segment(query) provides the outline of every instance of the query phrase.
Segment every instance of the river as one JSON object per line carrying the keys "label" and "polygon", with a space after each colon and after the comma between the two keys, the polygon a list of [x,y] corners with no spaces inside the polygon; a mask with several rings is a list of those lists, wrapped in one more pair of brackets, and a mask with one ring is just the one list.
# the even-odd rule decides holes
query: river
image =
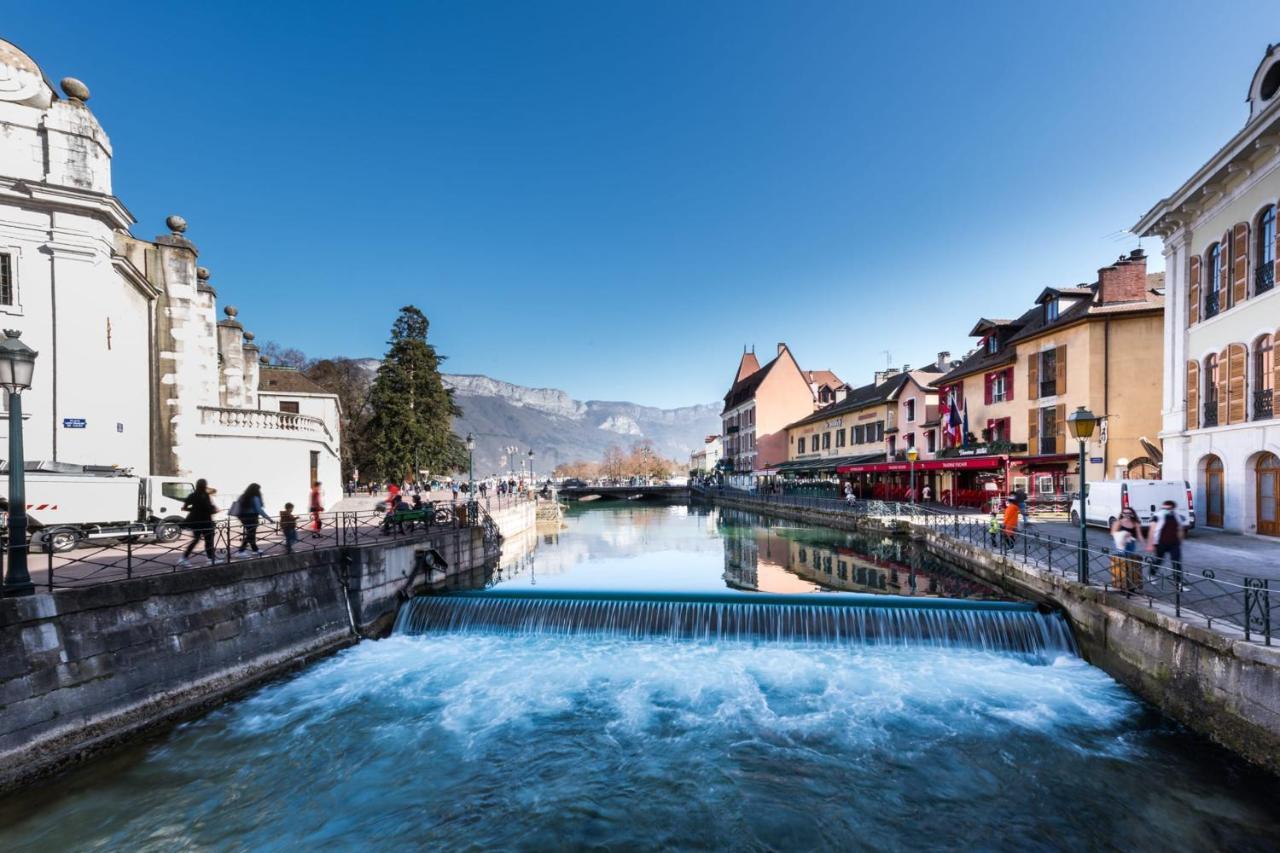
{"label": "river", "polygon": [[[876,642],[842,633],[843,643],[812,633],[674,636],[651,630],[565,632],[563,619],[500,626],[480,619],[413,632],[405,618],[394,636],[357,645],[148,742],[125,749],[6,801],[0,809],[0,845],[7,849],[446,849],[701,848],[734,849],[1274,849],[1280,833],[1275,781],[1172,723],[1072,652],[1069,637],[1015,650],[877,636]],[[922,562],[904,543],[768,520],[740,512],[626,504],[572,510],[562,531],[542,535],[535,550],[508,558],[480,605],[581,591],[614,603],[623,591],[668,596],[683,608],[758,607],[756,590],[881,613],[867,598],[882,594],[903,612],[934,613],[956,598],[1003,613],[1002,595],[937,561]],[[454,605],[418,600],[418,609]]]}

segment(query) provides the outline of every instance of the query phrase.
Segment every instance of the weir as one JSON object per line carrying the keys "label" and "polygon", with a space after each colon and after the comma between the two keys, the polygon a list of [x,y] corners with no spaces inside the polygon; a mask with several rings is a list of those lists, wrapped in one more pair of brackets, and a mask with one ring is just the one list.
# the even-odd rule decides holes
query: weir
{"label": "weir", "polygon": [[495,633],[517,635],[588,635],[632,639],[663,637],[681,641],[726,642],[745,641],[857,646],[861,645],[959,648],[1041,655],[1077,653],[1067,621],[1057,612],[1043,613],[1030,603],[841,593],[787,595],[758,593],[668,593],[571,591],[540,592],[515,590],[459,593],[418,597],[404,604],[393,633],[407,635],[438,633]]}

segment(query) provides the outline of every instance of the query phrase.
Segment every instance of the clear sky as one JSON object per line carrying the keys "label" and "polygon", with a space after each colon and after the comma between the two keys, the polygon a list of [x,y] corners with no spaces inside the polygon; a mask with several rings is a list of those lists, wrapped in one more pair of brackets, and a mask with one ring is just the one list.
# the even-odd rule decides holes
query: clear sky
{"label": "clear sky", "polygon": [[[1280,12],[1274,2],[812,2],[419,2],[87,3],[5,3],[0,34],[29,51],[50,78],[80,77],[115,148],[114,189],[139,220],[134,233],[154,237],[170,212],[185,215],[223,304],[237,304],[247,329],[315,355],[379,356],[397,308],[413,302],[427,313],[448,370],[565,389],[578,398],[626,400],[669,407],[722,397],[745,343],[766,357],[784,339],[805,367],[830,368],[857,385],[886,362],[923,364],[944,348],[960,355],[976,317],[1020,314],[1042,287],[1094,280],[1097,269],[1138,244],[1118,233],[1179,184],[1244,124],[1246,88],[1269,40],[1280,41]],[[1145,242],[1156,270],[1161,264],[1159,241]]]}

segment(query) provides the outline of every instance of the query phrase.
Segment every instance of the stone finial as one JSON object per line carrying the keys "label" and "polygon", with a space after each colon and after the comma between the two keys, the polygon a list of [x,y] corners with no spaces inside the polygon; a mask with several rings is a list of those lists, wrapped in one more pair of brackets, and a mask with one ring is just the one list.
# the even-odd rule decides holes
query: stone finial
{"label": "stone finial", "polygon": [[187,229],[187,222],[182,216],[176,215],[171,215],[166,218],[166,224],[174,235],[182,235]]}
{"label": "stone finial", "polygon": [[198,266],[196,270],[196,276],[199,281],[208,281],[211,275],[208,268],[203,266]]}
{"label": "stone finial", "polygon": [[242,334],[245,341],[251,343],[255,338],[254,332],[246,331]]}
{"label": "stone finial", "polygon": [[266,366],[270,366],[270,359],[266,356],[262,356],[259,360],[262,365]]}
{"label": "stone finial", "polygon": [[234,319],[238,314],[238,309],[233,306],[229,305],[224,308],[224,314],[230,319]]}
{"label": "stone finial", "polygon": [[87,86],[83,82],[76,78],[70,77],[65,77],[60,82],[60,86],[66,96],[72,100],[81,103],[87,102],[90,97],[90,92]]}

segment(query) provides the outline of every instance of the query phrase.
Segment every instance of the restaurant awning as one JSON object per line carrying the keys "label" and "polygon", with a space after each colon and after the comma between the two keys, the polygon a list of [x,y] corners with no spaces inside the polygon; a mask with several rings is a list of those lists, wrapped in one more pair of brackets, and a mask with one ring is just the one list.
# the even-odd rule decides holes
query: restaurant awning
{"label": "restaurant awning", "polygon": [[884,453],[876,453],[835,457],[828,457],[803,460],[791,460],[774,466],[774,471],[780,474],[787,474],[819,472],[835,472],[844,466],[884,459]]}
{"label": "restaurant awning", "polygon": [[1003,468],[1008,460],[1008,456],[982,456],[976,457],[922,460],[912,464],[908,462],[886,462],[844,465],[837,469],[839,473],[897,472],[922,471],[992,469]]}

